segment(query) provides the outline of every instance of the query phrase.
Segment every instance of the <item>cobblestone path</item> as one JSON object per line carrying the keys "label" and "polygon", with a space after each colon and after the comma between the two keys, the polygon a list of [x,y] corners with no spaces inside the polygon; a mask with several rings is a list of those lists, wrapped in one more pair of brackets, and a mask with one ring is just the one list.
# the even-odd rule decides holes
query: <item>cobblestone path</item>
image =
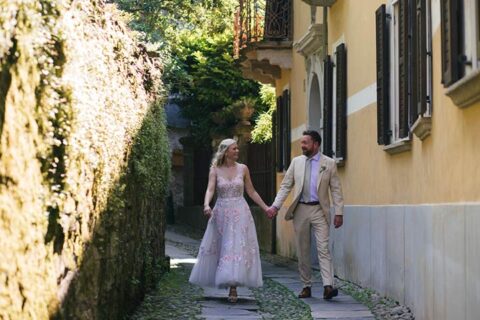
{"label": "cobblestone path", "polygon": [[346,319],[350,320],[375,319],[368,308],[342,292],[333,301],[326,301],[322,299],[323,289],[321,282],[316,281],[313,286],[313,298],[300,300],[296,297],[296,293],[300,291],[301,287],[296,270],[262,260],[262,269],[264,276],[264,287],[256,289],[239,288],[239,301],[235,304],[228,303],[226,298],[228,293],[226,289],[201,288],[188,283],[188,279],[199,245],[199,241],[171,232],[167,232],[167,243],[166,250],[171,259],[171,271],[163,277],[156,291],[149,295],[131,318],[133,320],[168,319],[205,319],[209,320],[226,319],[238,320],[269,319]]}

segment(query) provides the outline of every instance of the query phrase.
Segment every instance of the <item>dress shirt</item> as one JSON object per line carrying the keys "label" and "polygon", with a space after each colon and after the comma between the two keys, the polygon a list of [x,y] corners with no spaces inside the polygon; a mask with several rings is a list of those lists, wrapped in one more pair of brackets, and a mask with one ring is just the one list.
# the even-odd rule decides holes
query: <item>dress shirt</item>
{"label": "dress shirt", "polygon": [[317,189],[317,183],[319,170],[320,158],[320,152],[316,152],[318,153],[316,154],[310,158],[309,158],[305,161],[311,161],[311,165],[310,186],[310,199],[303,199],[303,197],[301,197],[300,202],[314,202],[319,201]]}

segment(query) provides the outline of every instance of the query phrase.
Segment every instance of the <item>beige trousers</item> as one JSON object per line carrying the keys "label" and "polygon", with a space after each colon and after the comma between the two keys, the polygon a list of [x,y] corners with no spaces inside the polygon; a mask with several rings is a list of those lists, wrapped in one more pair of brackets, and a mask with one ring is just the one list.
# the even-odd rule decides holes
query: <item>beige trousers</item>
{"label": "beige trousers", "polygon": [[334,285],[334,277],[332,260],[329,250],[329,225],[326,217],[319,205],[311,206],[299,203],[295,210],[293,221],[295,233],[298,261],[298,266],[301,280],[306,288],[312,286],[311,275],[312,277],[310,252],[311,244],[311,228],[315,236],[319,262],[321,271],[322,280],[324,286],[330,285]]}

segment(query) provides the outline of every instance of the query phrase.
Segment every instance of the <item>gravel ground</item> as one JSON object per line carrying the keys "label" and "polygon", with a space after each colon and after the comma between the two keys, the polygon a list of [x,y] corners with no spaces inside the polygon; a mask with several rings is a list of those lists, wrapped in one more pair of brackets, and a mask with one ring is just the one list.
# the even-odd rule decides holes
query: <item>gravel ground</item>
{"label": "gravel ground", "polygon": [[299,299],[292,292],[282,285],[270,279],[265,278],[263,287],[254,289],[252,290],[262,313],[268,313],[275,319],[290,319],[307,320],[312,319],[309,306],[304,303]]}
{"label": "gravel ground", "polygon": [[[312,319],[309,306],[304,303],[296,297],[294,293],[282,285],[268,278],[264,278],[264,287],[252,289],[252,291],[259,306],[259,310],[261,314],[268,314],[270,319],[292,319],[305,320]],[[185,244],[168,240],[167,242],[186,251],[196,257],[199,248]]]}
{"label": "gravel ground", "polygon": [[[195,319],[201,312],[202,289],[187,282],[191,270],[184,267],[177,268],[173,269],[162,278],[158,286],[157,290],[147,296],[142,304],[130,319],[135,320],[164,319]],[[282,285],[266,277],[263,287],[252,290],[262,314],[269,314],[274,319],[312,319],[309,306],[297,298],[295,294]],[[361,287],[353,283],[336,278],[337,284],[340,289],[368,307],[377,319],[394,320],[414,320],[414,316],[410,309],[389,298],[383,297],[371,289]],[[269,262],[295,269],[297,268],[296,261],[286,258],[270,254],[262,254],[262,258]],[[201,239],[202,233],[181,226],[169,227],[171,231],[197,239]],[[166,241],[171,244],[186,251],[193,256],[197,256],[198,248],[178,242]],[[320,277],[317,272],[316,277]]]}
{"label": "gravel ground", "polygon": [[161,320],[184,319],[195,319],[201,312],[201,306],[199,302],[202,297],[202,289],[187,282],[190,273],[190,269],[181,266],[167,272],[161,279],[156,289],[151,293],[147,295],[142,303],[135,312],[129,319],[134,320]]}
{"label": "gravel ground", "polygon": [[373,290],[363,288],[353,283],[339,279],[337,279],[337,283],[340,289],[368,307],[374,315],[376,319],[393,320],[415,320],[414,316],[411,310],[407,307],[399,304],[399,303],[392,299],[382,296]]}

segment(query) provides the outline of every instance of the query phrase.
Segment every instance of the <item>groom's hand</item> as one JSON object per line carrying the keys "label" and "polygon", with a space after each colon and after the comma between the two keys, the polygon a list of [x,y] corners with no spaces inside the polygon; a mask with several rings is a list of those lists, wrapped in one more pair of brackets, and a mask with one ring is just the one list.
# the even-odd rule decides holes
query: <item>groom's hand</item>
{"label": "groom's hand", "polygon": [[276,207],[275,207],[272,206],[267,209],[267,215],[269,219],[271,219],[276,216],[276,215],[278,211]]}
{"label": "groom's hand", "polygon": [[340,228],[343,224],[343,216],[341,215],[335,215],[334,220],[334,224],[335,228]]}

